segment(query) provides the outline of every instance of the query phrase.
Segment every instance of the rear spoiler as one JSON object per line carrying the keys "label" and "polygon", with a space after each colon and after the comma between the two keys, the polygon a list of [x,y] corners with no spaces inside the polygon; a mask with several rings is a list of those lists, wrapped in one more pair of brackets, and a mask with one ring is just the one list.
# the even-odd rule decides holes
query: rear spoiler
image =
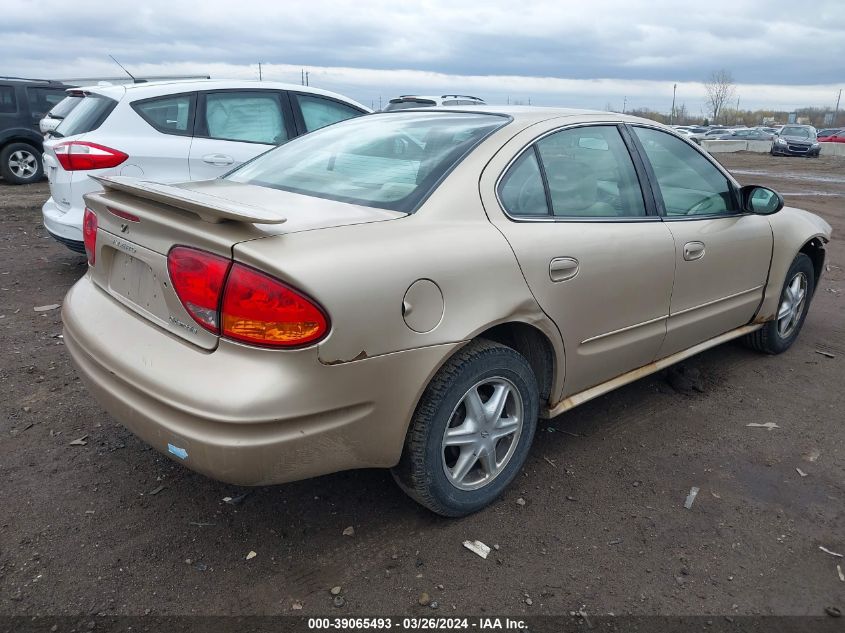
{"label": "rear spoiler", "polygon": [[176,185],[168,185],[126,176],[90,176],[108,190],[127,192],[137,197],[161,203],[193,213],[208,223],[218,223],[225,220],[243,223],[282,224],[287,219],[269,210],[180,187]]}

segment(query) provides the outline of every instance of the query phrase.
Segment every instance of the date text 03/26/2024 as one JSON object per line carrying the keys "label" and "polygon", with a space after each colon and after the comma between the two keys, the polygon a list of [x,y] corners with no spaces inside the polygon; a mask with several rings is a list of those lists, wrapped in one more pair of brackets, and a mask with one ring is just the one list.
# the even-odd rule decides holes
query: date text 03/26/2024
{"label": "date text 03/26/2024", "polygon": [[483,632],[504,630],[519,631],[526,629],[526,624],[523,620],[507,618],[491,617],[470,618],[456,617],[406,617],[402,618],[376,617],[372,618],[359,617],[355,618],[308,618],[308,630],[333,630],[348,631],[389,630],[393,629],[402,631],[425,630],[436,631],[459,630],[470,630]]}

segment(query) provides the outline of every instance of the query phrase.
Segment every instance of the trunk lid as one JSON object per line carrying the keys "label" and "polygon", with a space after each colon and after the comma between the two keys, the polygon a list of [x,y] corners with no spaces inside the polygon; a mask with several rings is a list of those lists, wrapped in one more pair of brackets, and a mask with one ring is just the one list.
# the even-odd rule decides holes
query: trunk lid
{"label": "trunk lid", "polygon": [[218,336],[204,329],[196,323],[182,305],[170,282],[167,266],[167,254],[174,245],[190,246],[232,259],[235,244],[262,238],[346,225],[383,221],[404,217],[402,213],[332,201],[251,185],[219,180],[167,185],[123,177],[97,178],[105,187],[105,191],[85,195],[86,205],[97,214],[98,223],[95,264],[88,271],[94,283],[128,308],[174,335],[210,351],[216,347]]}

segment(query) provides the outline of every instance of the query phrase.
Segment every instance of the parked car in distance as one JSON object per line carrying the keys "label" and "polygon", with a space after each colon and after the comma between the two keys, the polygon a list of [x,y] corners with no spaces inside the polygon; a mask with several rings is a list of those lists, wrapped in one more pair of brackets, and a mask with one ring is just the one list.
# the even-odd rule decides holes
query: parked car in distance
{"label": "parked car in distance", "polygon": [[60,101],[49,110],[39,122],[39,128],[42,134],[46,136],[55,130],[64,118],[83,100],[84,96],[83,91],[76,89],[67,90],[65,98]]}
{"label": "parked car in distance", "polygon": [[477,97],[466,95],[449,95],[433,96],[404,95],[390,100],[383,110],[384,112],[405,109],[424,107],[447,106],[485,105],[485,101]]}
{"label": "parked car in distance", "polygon": [[827,129],[829,130],[822,130],[816,139],[820,142],[826,142],[845,143],[845,129],[833,130]]}
{"label": "parked car in distance", "polygon": [[764,131],[759,129],[749,128],[743,129],[730,130],[730,133],[715,137],[719,140],[752,140],[769,141],[773,139],[773,134]]}
{"label": "parked car in distance", "polygon": [[65,98],[65,91],[69,86],[55,81],[0,77],[0,175],[6,181],[13,184],[29,184],[39,180],[45,175],[42,159],[43,145],[43,137],[39,129],[39,122],[46,112]]}
{"label": "parked car in distance", "polygon": [[86,386],[108,412],[164,455],[201,473],[236,484],[265,486],[352,468],[390,467],[398,484],[422,505],[445,516],[464,516],[495,501],[523,467],[541,415],[554,418],[572,407],[727,340],[742,337],[751,348],[774,354],[788,349],[797,338],[822,272],[831,226],[809,212],[783,207],[783,197],[766,187],[742,186],[705,152],[653,121],[623,115],[566,109],[472,107],[455,110],[420,108],[351,119],[293,140],[217,180],[167,185],[121,176],[98,177],[105,191],[86,193],[85,242],[90,268],[63,301],[64,343]]}
{"label": "parked car in distance", "polygon": [[801,156],[818,157],[820,153],[821,148],[816,136],[816,131],[814,127],[807,125],[798,125],[790,124],[783,127],[774,139],[771,151],[771,155]]}
{"label": "parked car in distance", "polygon": [[303,86],[263,81],[199,80],[92,86],[82,89],[83,100],[73,109],[44,143],[44,157],[51,195],[43,207],[43,225],[53,237],[76,252],[84,253],[83,233],[84,195],[101,187],[88,176],[109,175],[135,176],[165,182],[213,179],[289,139],[347,118],[371,112],[365,106],[335,93]]}

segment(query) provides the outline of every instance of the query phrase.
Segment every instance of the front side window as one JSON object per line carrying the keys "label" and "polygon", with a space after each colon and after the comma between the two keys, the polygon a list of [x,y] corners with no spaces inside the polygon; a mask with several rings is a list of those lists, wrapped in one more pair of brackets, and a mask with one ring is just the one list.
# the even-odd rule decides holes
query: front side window
{"label": "front side window", "polygon": [[266,144],[279,144],[288,140],[287,128],[278,94],[274,92],[236,92],[207,93],[205,101],[205,119],[208,137],[221,140],[242,141]]}
{"label": "front side window", "polygon": [[311,196],[408,213],[413,212],[448,172],[483,139],[510,120],[504,117],[480,114],[419,112],[382,114],[351,119],[300,137],[251,161],[227,176],[230,180],[278,189]]}
{"label": "front side window", "polygon": [[152,126],[157,130],[164,133],[185,134],[191,132],[192,114],[194,99],[193,94],[183,94],[146,100],[132,104],[133,109]]}
{"label": "front side window", "polygon": [[0,86],[0,113],[13,113],[17,112],[17,103],[15,95],[15,88],[12,86]]}
{"label": "front side window", "polygon": [[334,100],[311,95],[296,94],[295,97],[302,113],[305,125],[306,131],[310,132],[337,122],[364,114],[360,110]]}
{"label": "front side window", "polygon": [[730,214],[735,212],[732,188],[728,180],[710,161],[688,144],[662,131],[649,128],[635,127],[633,129],[642,146],[655,174],[659,191],[662,197],[667,216],[701,216]]}

